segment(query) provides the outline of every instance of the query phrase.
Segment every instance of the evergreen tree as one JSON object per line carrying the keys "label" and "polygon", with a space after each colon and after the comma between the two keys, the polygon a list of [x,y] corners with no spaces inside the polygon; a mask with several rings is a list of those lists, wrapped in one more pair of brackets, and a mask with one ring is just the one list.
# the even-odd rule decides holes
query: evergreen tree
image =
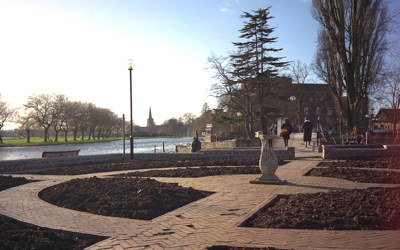
{"label": "evergreen tree", "polygon": [[281,61],[284,57],[275,57],[270,54],[283,50],[278,48],[274,48],[270,45],[276,41],[278,37],[272,37],[272,32],[276,29],[269,26],[268,21],[273,17],[269,14],[271,6],[264,9],[257,10],[252,13],[244,12],[241,18],[245,19],[243,28],[239,32],[241,33],[240,38],[244,40],[243,42],[236,42],[232,43],[237,47],[237,52],[231,55],[232,63],[234,69],[233,74],[242,87],[248,89],[250,88],[256,98],[257,97],[261,127],[264,134],[267,134],[267,126],[265,114],[271,106],[267,101],[272,94],[271,90],[277,87],[278,81],[272,81],[278,74],[279,68],[284,67],[289,63]]}

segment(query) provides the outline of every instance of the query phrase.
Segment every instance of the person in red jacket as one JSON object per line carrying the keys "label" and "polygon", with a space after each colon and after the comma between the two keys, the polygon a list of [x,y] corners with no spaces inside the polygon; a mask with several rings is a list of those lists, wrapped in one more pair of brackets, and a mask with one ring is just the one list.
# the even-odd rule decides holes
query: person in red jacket
{"label": "person in red jacket", "polygon": [[284,122],[281,126],[281,138],[282,136],[284,140],[284,144],[286,148],[288,145],[288,141],[293,130],[293,128],[288,118],[284,118]]}

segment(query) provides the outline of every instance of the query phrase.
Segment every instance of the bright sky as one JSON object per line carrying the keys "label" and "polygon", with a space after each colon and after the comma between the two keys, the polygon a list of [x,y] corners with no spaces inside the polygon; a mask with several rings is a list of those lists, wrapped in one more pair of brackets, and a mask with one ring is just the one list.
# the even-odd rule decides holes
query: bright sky
{"label": "bright sky", "polygon": [[272,34],[280,38],[274,47],[283,49],[279,56],[286,56],[287,60],[300,60],[306,63],[311,63],[314,56],[319,25],[311,16],[311,0],[301,0],[103,0],[0,0],[0,92],[5,100],[13,107],[22,107],[29,95],[47,93],[64,94],[72,100],[91,102],[102,108],[109,108],[120,116],[125,115],[129,120],[129,82],[128,59],[133,59],[133,119],[137,125],[145,126],[149,108],[151,105],[154,121],[159,124],[172,117],[178,118],[186,112],[190,112],[198,116],[204,103],[208,103],[213,108],[217,102],[208,94],[213,83],[212,72],[207,70],[207,59],[212,53],[225,56],[234,49],[232,42],[238,41],[243,22],[240,16],[243,12],[272,6],[271,13],[275,18],[270,21],[277,30]]}

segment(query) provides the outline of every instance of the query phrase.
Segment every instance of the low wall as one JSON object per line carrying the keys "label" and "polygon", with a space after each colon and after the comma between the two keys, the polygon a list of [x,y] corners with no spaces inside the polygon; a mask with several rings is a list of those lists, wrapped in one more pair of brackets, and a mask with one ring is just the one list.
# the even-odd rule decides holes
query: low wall
{"label": "low wall", "polygon": [[[228,140],[215,142],[203,142],[201,146],[202,146],[202,150],[226,149],[245,148],[260,148],[261,144],[259,139],[236,139],[232,140]],[[177,145],[176,148],[176,152],[179,153],[190,153],[191,149],[191,145],[189,144],[187,145]]]}
{"label": "low wall", "polygon": [[322,155],[323,159],[340,159],[363,158],[369,158],[382,157],[395,156],[400,155],[400,145],[390,145],[374,146],[352,145],[322,145]]}
{"label": "low wall", "polygon": [[[123,155],[121,154],[107,154],[105,155],[98,155],[67,157],[41,158],[35,159],[0,161],[0,174],[23,173],[34,171],[40,171],[46,169],[50,169],[80,165],[93,164],[97,164],[120,161],[126,161],[130,159],[130,154]],[[206,150],[196,153],[158,153],[154,154],[142,153],[138,153],[134,154],[134,159],[145,160],[185,160],[208,159],[256,159],[260,157],[260,149],[231,149],[229,150]],[[295,157],[295,149],[290,147],[286,150],[275,150],[278,160],[293,160]]]}

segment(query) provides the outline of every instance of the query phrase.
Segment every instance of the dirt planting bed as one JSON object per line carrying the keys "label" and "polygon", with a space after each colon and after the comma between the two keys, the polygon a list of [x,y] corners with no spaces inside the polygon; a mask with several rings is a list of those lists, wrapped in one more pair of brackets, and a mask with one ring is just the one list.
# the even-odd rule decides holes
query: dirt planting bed
{"label": "dirt planting bed", "polygon": [[349,180],[354,182],[373,183],[400,184],[400,171],[395,171],[400,169],[400,157],[389,157],[387,158],[380,158],[365,160],[328,161],[320,163],[317,168],[312,169],[305,175],[308,176],[328,177],[339,178]]}
{"label": "dirt planting bed", "polygon": [[172,170],[174,171],[167,170],[169,171],[163,170],[152,170],[140,172],[134,172],[126,173],[119,175],[115,176],[123,176],[127,177],[131,176],[142,177],[173,177],[194,178],[208,176],[221,175],[244,174],[261,174],[260,168],[256,166],[248,166],[242,167],[189,167]]}
{"label": "dirt planting bed", "polygon": [[396,157],[379,158],[371,159],[356,159],[340,161],[332,161],[322,162],[318,165],[321,167],[336,167],[357,168],[379,168],[396,169],[400,169],[400,157],[396,156]]}
{"label": "dirt planting bed", "polygon": [[[269,204],[246,222],[242,226],[269,228],[314,229],[359,230],[400,230],[400,187],[384,187],[380,188],[371,188],[359,190],[333,191],[327,193],[303,194],[284,196],[278,196],[275,202]],[[400,163],[400,157],[393,157],[389,158],[382,158],[367,160],[352,160],[328,162],[322,162],[319,167],[311,170],[305,175],[309,176],[313,176],[339,178],[356,182],[371,183],[400,184],[400,172],[396,171],[391,171],[388,169],[399,169]],[[388,170],[381,170],[385,168]]]}
{"label": "dirt planting bed", "polygon": [[[105,239],[105,237],[76,233],[59,230],[55,230],[41,227],[26,223],[21,222],[3,215],[0,215],[0,249],[82,249]],[[13,187],[31,182],[33,182],[24,178],[14,178],[10,176],[0,176],[0,191]]]}
{"label": "dirt planting bed", "polygon": [[77,175],[93,173],[106,172],[128,170],[146,169],[157,168],[179,167],[202,166],[251,166],[258,165],[260,159],[213,159],[205,160],[207,159],[197,160],[142,160],[135,159],[127,161],[106,163],[90,165],[90,164],[75,166],[64,167],[62,168],[50,169],[38,172],[29,172],[34,174],[53,175]]}
{"label": "dirt planting bed", "polygon": [[47,188],[43,190],[39,193],[39,197],[44,200],[55,205],[67,208],[90,213],[108,216],[120,217],[145,220],[150,220],[161,215],[192,202],[205,197],[213,193],[182,187],[175,183],[164,183],[148,178],[94,178],[76,179]]}
{"label": "dirt planting bed", "polygon": [[330,167],[328,168],[314,168],[307,173],[306,176],[330,177],[343,179],[361,183],[377,183],[396,184],[400,184],[400,172],[391,171],[373,170],[360,169],[337,167]]}
{"label": "dirt planting bed", "polygon": [[392,188],[370,188],[361,190],[333,191],[327,193],[301,194],[278,197],[276,201],[269,204],[242,225],[246,227],[273,228],[308,229],[351,230],[400,230],[400,187]]}
{"label": "dirt planting bed", "polygon": [[13,187],[29,183],[34,181],[31,180],[27,180],[26,178],[20,177],[4,176],[0,176],[0,191]]}
{"label": "dirt planting bed", "polygon": [[[337,230],[400,230],[400,187],[385,187],[383,188],[374,188],[324,192],[312,194],[282,195],[257,213],[241,226],[250,227]],[[212,193],[181,187],[176,184],[163,183],[147,178],[127,177],[97,178],[76,179],[46,189],[39,193],[41,198],[59,206],[104,215],[148,220],[186,204],[205,197]],[[220,174],[256,173],[258,161],[231,162],[226,161],[212,163],[208,162],[190,161],[173,162],[169,161],[140,161],[83,166],[59,170],[58,174],[75,174],[132,169],[176,167],[183,167],[178,169],[153,171],[142,174],[148,176],[161,176],[192,177]],[[398,169],[399,158],[364,160],[323,163],[323,167],[316,169],[333,169],[331,178],[344,178],[338,169],[344,170],[351,169],[345,175],[361,176],[355,181],[370,182],[393,183],[394,179],[398,178],[394,172],[389,174],[396,177],[386,179],[374,176],[377,172],[387,174],[388,169]],[[13,234],[4,236],[1,240],[13,246],[19,242],[25,243],[29,242],[26,235],[42,230],[38,227],[18,222],[18,225],[1,215],[2,225],[7,225],[7,230],[0,229],[1,233],[12,230]],[[68,249],[80,248],[94,243],[103,238],[73,234],[72,238],[77,239],[83,237],[81,241]],[[51,230],[51,233],[38,233],[33,237],[39,241],[47,242],[47,237],[61,242],[64,236],[56,237],[58,230]],[[227,246],[214,246],[214,249],[249,249]],[[238,166],[236,167],[218,167],[212,168],[206,167],[194,168],[190,166],[219,166]],[[358,168],[389,168],[384,170],[371,170]],[[40,248],[33,245],[23,245],[22,248]],[[13,181],[17,182],[16,178],[6,177]],[[85,242],[86,237],[93,237]],[[65,245],[68,243],[59,243]]]}

